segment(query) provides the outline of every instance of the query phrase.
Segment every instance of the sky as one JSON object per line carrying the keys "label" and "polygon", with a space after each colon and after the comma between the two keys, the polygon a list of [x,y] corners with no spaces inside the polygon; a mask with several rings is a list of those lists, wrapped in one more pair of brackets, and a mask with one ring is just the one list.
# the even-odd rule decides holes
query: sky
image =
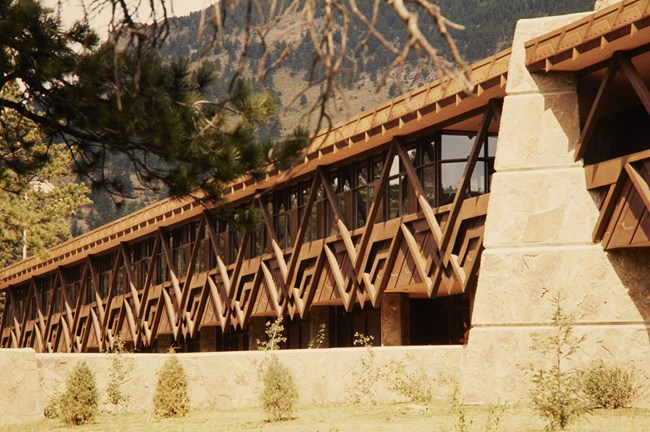
{"label": "sky", "polygon": [[[45,5],[55,9],[60,2],[62,9],[62,17],[65,26],[68,26],[75,21],[83,17],[82,0],[44,0]],[[184,16],[209,6],[216,0],[167,0],[171,1],[174,16]],[[110,10],[106,8],[101,13],[91,15],[90,18],[91,25],[104,37],[107,32],[107,26],[110,19]],[[141,20],[146,19],[149,15],[149,9],[142,6],[140,13]],[[140,3],[149,5],[147,0],[140,0]],[[85,0],[87,5],[93,0]],[[129,1],[128,4],[134,4],[134,1]]]}

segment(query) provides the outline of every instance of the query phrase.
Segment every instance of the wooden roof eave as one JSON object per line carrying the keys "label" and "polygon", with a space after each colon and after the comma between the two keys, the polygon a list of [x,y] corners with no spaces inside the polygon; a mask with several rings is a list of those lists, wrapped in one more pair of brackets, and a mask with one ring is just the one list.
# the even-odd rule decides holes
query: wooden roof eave
{"label": "wooden roof eave", "polygon": [[[355,157],[386,145],[396,136],[408,135],[457,117],[483,106],[491,99],[505,96],[505,86],[511,51],[508,49],[471,65],[468,69],[468,76],[475,87],[472,93],[467,93],[465,88],[448,76],[437,80],[426,86],[414,90],[374,109],[360,114],[327,130],[315,134],[303,162],[288,170],[270,175],[258,182],[246,179],[227,187],[221,204],[240,202],[283,183],[296,182],[308,177],[320,166],[326,166]],[[0,290],[25,282],[35,274],[42,275],[62,266],[69,265],[89,253],[96,255],[107,252],[122,243],[145,237],[158,229],[175,225],[197,216],[206,209],[216,206],[190,197],[165,199],[50,249],[50,256],[42,260],[32,257],[9,266],[0,272]]]}
{"label": "wooden roof eave", "polygon": [[574,22],[533,39],[525,43],[526,55],[526,66],[530,72],[569,71],[578,71],[608,59],[616,51],[629,51],[648,44],[650,40],[650,2],[643,0],[625,0],[617,4],[596,12]]}

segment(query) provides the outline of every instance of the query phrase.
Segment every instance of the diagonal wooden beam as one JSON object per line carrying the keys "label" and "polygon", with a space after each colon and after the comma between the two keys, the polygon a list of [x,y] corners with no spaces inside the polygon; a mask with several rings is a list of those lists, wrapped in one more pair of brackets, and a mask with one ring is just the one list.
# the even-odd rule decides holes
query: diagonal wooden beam
{"label": "diagonal wooden beam", "polygon": [[41,347],[45,344],[44,335],[46,327],[46,322],[42,312],[41,297],[34,282],[34,278],[32,278],[30,283],[34,284],[34,288],[36,303],[38,324],[34,327],[38,330],[38,342]]}
{"label": "diagonal wooden beam", "polygon": [[468,157],[462,177],[454,198],[440,244],[440,250],[443,255],[443,262],[447,264],[451,253],[450,242],[455,224],[460,213],[466,192],[470,184],[471,178],[482,149],[487,139],[490,125],[492,121],[494,112],[500,112],[500,109],[495,100],[490,100],[487,106],[484,114],[477,134],[474,140],[473,146]]}
{"label": "diagonal wooden beam", "polygon": [[650,211],[650,188],[645,180],[637,170],[637,169],[630,164],[625,164],[625,170],[633,184],[636,191],[639,195],[647,209]]}
{"label": "diagonal wooden beam", "polygon": [[616,182],[610,185],[602,205],[593,231],[592,238],[594,242],[601,242],[611,219],[621,193],[625,184],[625,180],[627,176],[623,175],[621,171]]}
{"label": "diagonal wooden beam", "polygon": [[267,289],[267,293],[272,306],[276,313],[276,317],[281,318],[284,314],[284,307],[280,304],[279,293],[278,288],[277,288],[272,275],[270,271],[264,262],[265,261],[261,261],[260,265],[264,278]]}
{"label": "diagonal wooden beam", "polygon": [[189,298],[191,281],[196,265],[196,259],[198,255],[198,251],[201,246],[202,237],[200,239],[200,233],[205,229],[205,218],[200,216],[199,224],[196,233],[196,238],[190,254],[190,257],[187,270],[185,275],[185,279],[181,290],[182,294],[182,297],[180,305],[180,313],[178,318],[179,322],[177,323],[180,327],[185,320],[187,325],[191,325],[191,318],[187,310]]}
{"label": "diagonal wooden beam", "polygon": [[[21,324],[22,329],[26,329],[27,325],[30,307],[30,299],[31,295],[34,295],[34,285],[33,283],[29,285],[28,292],[26,298],[23,300],[25,305],[24,310],[22,315]],[[24,330],[19,341],[20,347],[25,347],[25,339],[27,334]]]}
{"label": "diagonal wooden beam", "polygon": [[172,283],[172,287],[174,291],[174,305],[179,312],[180,310],[180,302],[182,295],[179,280],[177,276],[174,262],[168,243],[168,238],[164,237],[168,234],[164,231],[160,230],[161,241],[161,245],[163,253],[167,262],[167,265],[169,269],[169,273],[170,279]]}
{"label": "diagonal wooden beam", "polygon": [[218,318],[222,331],[225,331],[227,327],[230,313],[229,303],[227,293],[220,291],[216,283],[212,279],[212,278],[209,274],[207,278],[207,283],[215,314]]}
{"label": "diagonal wooden beam", "polygon": [[104,344],[101,346],[105,349],[109,349],[112,344],[112,339],[108,332],[108,322],[111,317],[111,306],[115,297],[114,292],[117,279],[117,274],[119,270],[122,260],[121,254],[117,253],[115,255],[115,262],[113,263],[113,267],[110,273],[109,278],[108,294],[105,307],[107,312],[101,322],[104,336],[109,336],[108,338],[105,338]]}
{"label": "diagonal wooden beam", "polygon": [[431,297],[433,293],[433,283],[426,270],[426,262],[422,256],[416,241],[413,235],[405,224],[401,223],[400,228],[401,231],[414,262],[419,275],[426,288],[428,296]]}
{"label": "diagonal wooden beam", "polygon": [[353,265],[353,267],[357,260],[357,252],[355,248],[349,231],[344,222],[345,219],[338,205],[338,201],[330,183],[321,167],[318,169],[321,179],[321,183],[324,189],[327,199],[334,214],[344,245]]}
{"label": "diagonal wooden beam", "polygon": [[135,278],[133,274],[132,263],[125,247],[124,243],[120,243],[119,249],[121,254],[122,254],[127,281],[129,286],[129,290],[134,303],[135,314],[139,316],[141,307],[141,302],[139,297],[138,290],[135,284]]}
{"label": "diagonal wooden beam", "polygon": [[294,298],[297,293],[293,287],[293,281],[299,260],[300,254],[304,239],[308,226],[313,206],[316,200],[318,188],[320,187],[321,178],[320,175],[314,175],[307,201],[304,206],[302,218],[293,247],[289,263],[287,276],[286,280],[289,290]]}
{"label": "diagonal wooden beam", "polygon": [[641,77],[631,61],[627,56],[620,52],[616,52],[614,55],[622,71],[632,86],[648,114],[650,115],[650,92],[642,77]]}
{"label": "diagonal wooden beam", "polygon": [[614,80],[619,68],[619,63],[615,55],[610,61],[608,68],[599,88],[588,115],[576,148],[574,158],[577,161],[583,158],[591,140],[599,118],[606,104],[604,103],[613,85]]}
{"label": "diagonal wooden beam", "polygon": [[426,194],[419,180],[417,173],[404,149],[398,139],[395,146],[398,155],[405,169],[407,178],[409,182],[415,191],[427,222],[433,234],[434,242],[436,246],[440,245],[442,238],[442,231],[439,225],[431,207],[426,199]]}
{"label": "diagonal wooden beam", "polygon": [[328,245],[324,243],[323,249],[330,266],[330,271],[331,271],[335,281],[335,285],[343,302],[346,311],[350,311],[354,302],[356,290],[346,291],[347,283],[340,269],[338,261]]}
{"label": "diagonal wooden beam", "polygon": [[278,239],[273,224],[271,215],[269,215],[268,210],[260,198],[258,198],[257,203],[261,211],[266,230],[270,238],[274,255],[278,263],[283,280],[286,281],[288,274],[288,270],[282,249],[280,248]]}

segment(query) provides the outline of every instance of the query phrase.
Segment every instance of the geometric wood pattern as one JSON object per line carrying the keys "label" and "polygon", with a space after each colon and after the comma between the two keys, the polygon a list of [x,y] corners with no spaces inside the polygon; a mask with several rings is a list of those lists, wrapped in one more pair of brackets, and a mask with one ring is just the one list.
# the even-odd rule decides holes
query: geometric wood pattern
{"label": "geometric wood pattern", "polygon": [[[451,204],[435,209],[429,205],[415,169],[398,138],[390,143],[365,225],[352,230],[348,227],[334,191],[322,168],[315,171],[294,242],[284,249],[280,246],[272,218],[262,200],[257,198],[250,204],[259,207],[271,252],[250,258],[245,257],[244,248],[239,248],[236,257],[228,264],[220,248],[218,234],[207,210],[194,219],[196,234],[192,240],[177,246],[170,230],[160,228],[156,231],[144,256],[135,259],[129,244],[121,244],[113,250],[108,266],[90,253],[72,266],[60,267],[50,275],[48,286],[36,286],[43,281],[34,277],[25,285],[8,289],[7,306],[0,331],[1,347],[32,347],[39,352],[79,352],[111,348],[117,336],[137,347],[151,346],[160,334],[171,334],[175,340],[196,338],[201,326],[220,326],[223,330],[245,328],[252,316],[304,316],[314,305],[343,305],[348,312],[356,304],[378,306],[385,292],[404,292],[413,297],[436,297],[462,293],[476,284],[489,194],[468,197],[469,181],[492,120],[499,117],[500,104],[490,101],[486,107],[459,186]],[[387,192],[391,163],[396,156],[401,161],[409,187],[416,192],[418,211],[375,224]],[[310,215],[320,192],[332,211],[338,233],[313,241],[305,241]],[[179,261],[175,247],[184,248],[186,259]],[[212,266],[205,265],[208,248],[215,260]],[[165,273],[164,281],[155,283],[155,274]],[[245,233],[238,245],[247,244],[250,233]],[[67,281],[67,273],[76,271]]]}
{"label": "geometric wood pattern", "polygon": [[633,247],[645,247],[650,246],[650,150],[586,167],[588,189],[596,190],[600,197],[600,213],[594,229],[593,238],[594,242],[601,242],[605,250]]}

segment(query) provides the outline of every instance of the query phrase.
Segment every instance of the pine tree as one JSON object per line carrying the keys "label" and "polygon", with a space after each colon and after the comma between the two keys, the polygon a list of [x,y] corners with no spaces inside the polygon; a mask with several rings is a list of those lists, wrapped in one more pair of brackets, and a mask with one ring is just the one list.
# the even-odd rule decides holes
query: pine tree
{"label": "pine tree", "polygon": [[[12,111],[19,121],[31,120],[40,128],[48,145],[62,141],[71,152],[77,173],[91,179],[92,183],[119,193],[119,185],[104,164],[109,154],[120,154],[126,157],[144,185],[152,187],[166,186],[171,195],[184,195],[202,187],[209,193],[219,196],[221,186],[243,175],[262,172],[267,163],[282,162],[295,156],[308,143],[305,131],[299,130],[285,142],[274,142],[259,135],[259,126],[277,116],[277,102],[271,95],[252,91],[251,85],[242,79],[233,82],[229,92],[216,102],[209,96],[208,89],[218,80],[212,63],[206,62],[190,71],[189,60],[181,58],[165,63],[155,46],[143,46],[133,49],[128,45],[116,50],[112,40],[100,45],[97,35],[84,23],[77,23],[67,30],[63,29],[58,17],[35,0],[8,0],[0,4],[0,88],[17,79],[25,88],[17,100],[0,97],[0,107]],[[0,156],[0,172],[11,165],[12,161]]]}
{"label": "pine tree", "polygon": [[[91,202],[87,197],[89,190],[85,185],[78,183],[70,176],[71,158],[64,145],[46,145],[42,135],[34,123],[17,115],[11,110],[3,109],[0,113],[0,154],[5,155],[5,161],[10,160],[10,164],[0,171],[0,268],[22,258],[23,254],[43,256],[48,248],[70,238],[70,228],[67,218],[74,216],[78,208]],[[9,100],[16,99],[20,93],[18,86],[14,83],[8,83],[0,93],[0,97]]]}

